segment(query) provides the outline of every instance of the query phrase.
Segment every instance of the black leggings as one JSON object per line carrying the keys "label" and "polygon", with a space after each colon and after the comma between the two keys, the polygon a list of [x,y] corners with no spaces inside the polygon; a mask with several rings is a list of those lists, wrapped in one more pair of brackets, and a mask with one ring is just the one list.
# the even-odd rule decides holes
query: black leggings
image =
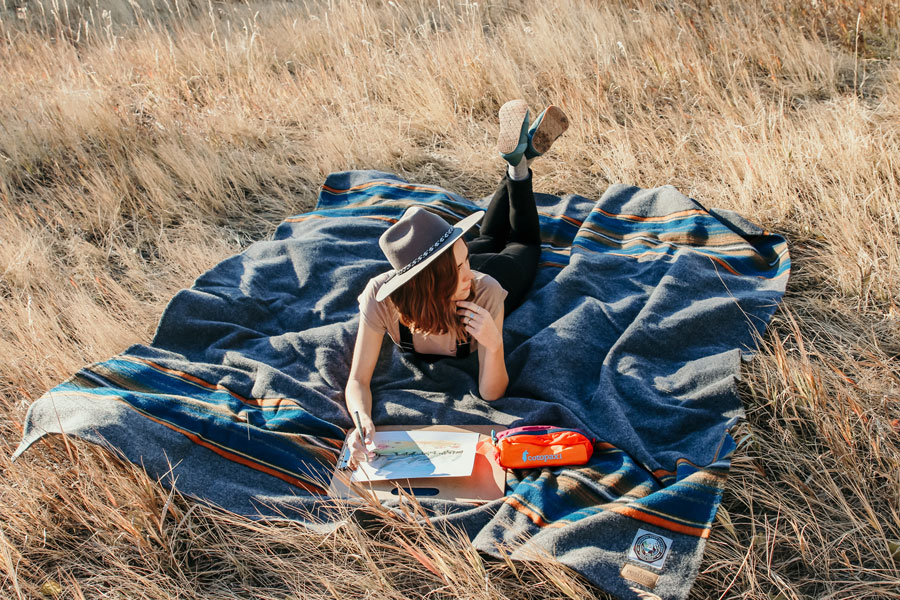
{"label": "black leggings", "polygon": [[520,305],[534,280],[541,251],[541,241],[538,215],[532,188],[532,178],[530,170],[528,178],[520,181],[504,176],[493,196],[480,228],[480,235],[468,243],[471,269],[490,275],[496,279],[508,293],[504,306],[507,315]]}

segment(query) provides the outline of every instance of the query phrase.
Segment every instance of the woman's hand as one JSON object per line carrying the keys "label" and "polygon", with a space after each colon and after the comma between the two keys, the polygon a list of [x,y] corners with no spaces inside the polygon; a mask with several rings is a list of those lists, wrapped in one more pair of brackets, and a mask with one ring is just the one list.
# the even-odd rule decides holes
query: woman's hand
{"label": "woman's hand", "polygon": [[502,335],[490,313],[485,309],[473,302],[462,300],[457,302],[457,312],[462,319],[466,331],[478,342],[480,346],[490,351],[496,351],[502,348]]}
{"label": "woman's hand", "polygon": [[352,469],[356,469],[360,462],[367,462],[375,457],[374,446],[372,442],[375,432],[375,427],[369,415],[359,413],[360,426],[362,427],[363,438],[365,443],[361,442],[360,437],[355,427],[349,432],[346,443],[350,445],[350,457],[348,465]]}

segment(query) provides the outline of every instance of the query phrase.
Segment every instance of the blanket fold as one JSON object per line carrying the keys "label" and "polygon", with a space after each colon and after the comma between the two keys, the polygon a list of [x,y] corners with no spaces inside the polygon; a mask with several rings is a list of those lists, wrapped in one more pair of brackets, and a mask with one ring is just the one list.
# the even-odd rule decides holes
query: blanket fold
{"label": "blanket fold", "polygon": [[[708,209],[669,186],[649,190],[614,184],[595,202],[580,196],[537,195],[543,242],[539,274],[524,304],[505,319],[504,338],[510,382],[506,397],[488,405],[477,397],[477,357],[426,363],[402,355],[385,339],[372,383],[375,424],[554,424],[582,429],[599,440],[589,464],[579,467],[511,472],[504,499],[480,506],[422,500],[439,521],[465,529],[479,550],[523,560],[553,557],[617,597],[686,598],[696,574],[723,489],[734,444],[727,430],[743,413],[736,389],[742,355],[749,358],[784,292],[790,265],[786,242],[729,211]],[[150,345],[135,345],[112,359],[86,367],[31,405],[17,456],[47,433],[68,433],[111,448],[185,493],[253,518],[292,518],[327,531],[324,488],[350,422],[342,401],[359,319],[356,298],[368,279],[390,268],[376,244],[380,234],[412,204],[420,204],[453,222],[486,205],[487,198],[475,204],[436,186],[411,184],[388,172],[350,171],[328,176],[314,211],[284,220],[273,236],[220,263],[170,300]]]}

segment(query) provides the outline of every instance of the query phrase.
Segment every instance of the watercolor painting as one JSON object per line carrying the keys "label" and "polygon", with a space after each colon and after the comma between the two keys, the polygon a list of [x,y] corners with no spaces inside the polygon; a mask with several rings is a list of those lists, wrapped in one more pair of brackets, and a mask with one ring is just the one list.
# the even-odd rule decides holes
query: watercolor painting
{"label": "watercolor painting", "polygon": [[458,477],[471,475],[473,468],[478,437],[477,433],[465,432],[420,431],[389,431],[375,433],[373,443],[376,457],[367,463],[361,463],[351,476],[351,481],[376,481],[394,479],[410,479],[428,477]]}

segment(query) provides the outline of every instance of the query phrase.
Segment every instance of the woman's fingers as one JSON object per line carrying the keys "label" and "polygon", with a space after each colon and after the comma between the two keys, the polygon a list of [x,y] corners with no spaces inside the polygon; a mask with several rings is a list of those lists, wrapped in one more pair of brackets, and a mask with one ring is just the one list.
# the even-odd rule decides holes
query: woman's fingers
{"label": "woman's fingers", "polygon": [[375,431],[374,424],[368,422],[366,423],[361,423],[364,440],[361,440],[357,429],[354,427],[348,435],[347,442],[350,447],[350,456],[349,465],[351,469],[355,469],[360,462],[367,462],[375,458],[375,454],[372,448],[372,441]]}
{"label": "woman's fingers", "polygon": [[367,460],[372,460],[375,456],[373,440],[375,432],[375,425],[370,421],[362,423],[363,435],[363,445],[362,450],[365,454]]}
{"label": "woman's fingers", "polygon": [[479,314],[483,315],[488,314],[486,310],[474,302],[461,300],[457,302],[458,313],[462,314],[466,312],[470,312],[474,314]]}
{"label": "woman's fingers", "polygon": [[482,317],[469,313],[460,313],[462,320],[463,324],[467,324],[472,323],[484,321]]}
{"label": "woman's fingers", "polygon": [[497,329],[496,324],[491,314],[484,308],[470,301],[457,301],[457,312],[461,319],[464,326],[465,331],[481,344],[490,349],[498,348],[500,342],[501,336]]}
{"label": "woman's fingers", "polygon": [[464,325],[468,326],[469,324],[482,322],[485,317],[489,318],[490,314],[482,307],[470,301],[457,301],[457,313],[461,318]]}
{"label": "woman's fingers", "polygon": [[362,434],[363,439],[366,444],[370,443],[374,433],[374,424],[368,421],[361,422]]}
{"label": "woman's fingers", "polygon": [[361,441],[356,429],[353,429],[348,439],[348,443],[350,444],[351,456],[363,457],[365,454],[365,446]]}
{"label": "woman's fingers", "polygon": [[457,301],[457,313],[461,318],[464,325],[467,331],[471,332],[480,328],[486,319],[490,319],[490,314],[483,308],[473,302],[465,301]]}

